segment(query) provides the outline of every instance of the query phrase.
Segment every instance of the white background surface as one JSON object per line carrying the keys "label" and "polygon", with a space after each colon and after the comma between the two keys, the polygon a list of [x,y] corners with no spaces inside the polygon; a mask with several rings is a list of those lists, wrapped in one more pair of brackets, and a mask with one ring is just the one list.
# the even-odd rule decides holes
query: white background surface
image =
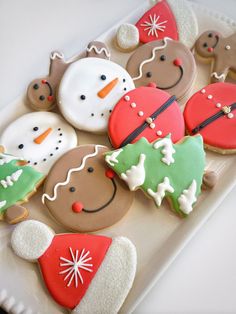
{"label": "white background surface", "polygon": [[[48,65],[48,56],[51,50],[56,49],[63,51],[68,58],[73,55],[90,41],[106,30],[138,5],[144,0],[55,0],[48,1],[44,0],[36,1],[28,0],[0,0],[0,107],[6,105],[24,91],[30,80],[46,73]],[[134,312],[137,313],[216,313],[236,313],[236,187],[204,227],[200,231],[176,260],[162,278]],[[236,20],[236,0],[194,0],[216,10],[223,12]]]}

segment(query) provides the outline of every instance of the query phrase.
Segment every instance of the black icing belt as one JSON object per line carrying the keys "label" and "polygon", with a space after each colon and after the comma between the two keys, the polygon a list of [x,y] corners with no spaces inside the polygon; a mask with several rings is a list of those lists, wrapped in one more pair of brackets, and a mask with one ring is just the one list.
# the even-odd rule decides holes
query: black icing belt
{"label": "black icing belt", "polygon": [[205,120],[193,129],[192,129],[191,133],[194,134],[196,134],[197,133],[208,125],[216,120],[222,116],[229,114],[232,111],[236,109],[236,103],[233,103],[233,104],[229,106],[225,106],[218,112]]}
{"label": "black icing belt", "polygon": [[[148,127],[149,127],[150,124],[146,121],[144,121],[140,126],[135,129],[132,133],[128,135],[125,139],[120,145],[120,147],[122,147],[130,143],[131,142]],[[151,120],[153,121],[164,111],[175,101],[176,101],[176,96],[172,96],[152,114],[149,118],[153,119]]]}

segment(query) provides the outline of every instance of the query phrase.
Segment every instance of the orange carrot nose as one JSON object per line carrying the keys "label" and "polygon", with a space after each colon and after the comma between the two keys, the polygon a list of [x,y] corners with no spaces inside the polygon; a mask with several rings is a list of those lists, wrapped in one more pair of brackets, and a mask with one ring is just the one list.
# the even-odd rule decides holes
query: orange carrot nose
{"label": "orange carrot nose", "polygon": [[113,79],[111,82],[110,82],[103,88],[96,94],[101,98],[105,98],[111,91],[116,85],[118,82],[118,78]]}
{"label": "orange carrot nose", "polygon": [[36,138],[35,137],[34,141],[36,144],[41,144],[46,138],[50,133],[52,130],[52,128],[48,128],[46,131],[41,134]]}

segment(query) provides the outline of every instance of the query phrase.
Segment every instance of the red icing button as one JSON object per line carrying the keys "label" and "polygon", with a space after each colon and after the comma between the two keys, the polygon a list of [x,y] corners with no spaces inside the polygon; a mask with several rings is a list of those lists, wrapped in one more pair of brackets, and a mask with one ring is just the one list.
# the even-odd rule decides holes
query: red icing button
{"label": "red icing button", "polygon": [[179,58],[178,58],[173,61],[173,62],[175,66],[181,66],[182,64],[182,60]]}
{"label": "red icing button", "polygon": [[146,86],[156,88],[158,86],[153,82],[151,82]]}
{"label": "red icing button", "polygon": [[82,210],[84,206],[83,205],[81,202],[74,202],[72,206],[72,210],[76,213],[80,213]]}
{"label": "red icing button", "polygon": [[46,84],[47,80],[44,79],[40,82],[42,82],[42,84]]}
{"label": "red icing button", "polygon": [[48,101],[53,101],[53,96],[49,96],[47,97]]}
{"label": "red icing button", "polygon": [[208,52],[212,52],[213,50],[212,46],[211,48],[210,46],[208,49]]}
{"label": "red icing button", "polygon": [[107,169],[105,172],[106,177],[109,177],[107,178],[111,179],[115,177],[115,172],[111,169]]}

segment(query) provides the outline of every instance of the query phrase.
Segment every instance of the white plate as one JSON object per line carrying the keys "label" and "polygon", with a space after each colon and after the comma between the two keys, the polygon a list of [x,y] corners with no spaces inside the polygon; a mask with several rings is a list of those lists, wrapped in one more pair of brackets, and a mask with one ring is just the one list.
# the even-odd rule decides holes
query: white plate
{"label": "white plate", "polygon": [[[185,220],[180,219],[168,210],[166,202],[159,210],[154,206],[153,202],[145,197],[140,191],[136,192],[136,199],[131,209],[122,221],[99,233],[111,236],[122,235],[129,237],[136,245],[138,253],[138,269],[134,285],[122,309],[122,313],[127,313],[132,311],[169,266],[190,239],[210,216],[236,183],[236,156],[224,156],[207,152],[207,167],[217,172],[220,178],[215,190],[203,192],[192,214]],[[11,232],[14,227],[0,223],[0,306],[13,313],[46,313],[55,314],[68,312],[56,304],[48,294],[41,279],[36,264],[32,264],[20,259],[13,254],[9,245],[9,240]],[[220,29],[223,35],[229,35],[236,28],[236,24],[230,19],[219,14],[212,12],[201,6],[192,4],[199,23],[199,33],[208,29]],[[143,5],[107,32],[97,39],[103,41],[110,47],[112,54],[112,60],[122,65],[126,64],[129,54],[119,52],[113,48],[112,42],[118,25],[123,22],[135,22],[149,6],[146,1]],[[41,189],[26,206],[30,209],[30,217],[41,220],[49,225],[57,232],[66,232],[57,225],[50,217],[46,208],[40,202]],[[0,113],[0,133],[8,123],[29,110],[24,103],[24,96],[3,109]],[[193,90],[198,90],[208,83],[209,66],[198,64],[198,76]],[[103,136],[97,136],[79,132],[79,143],[99,143],[109,145],[108,140]]]}

